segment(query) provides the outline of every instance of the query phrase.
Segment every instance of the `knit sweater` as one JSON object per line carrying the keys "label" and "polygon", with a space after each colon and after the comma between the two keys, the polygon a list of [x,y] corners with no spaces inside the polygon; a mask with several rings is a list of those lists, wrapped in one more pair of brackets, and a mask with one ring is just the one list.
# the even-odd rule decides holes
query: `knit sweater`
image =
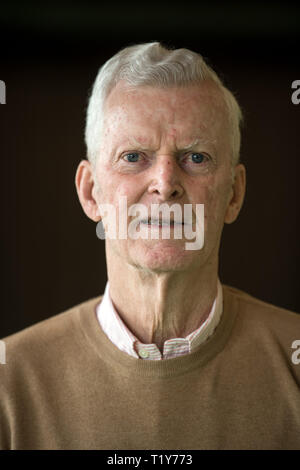
{"label": "knit sweater", "polygon": [[293,341],[300,338],[300,316],[256,299],[239,290],[223,285],[223,316],[213,335],[193,353],[176,358],[159,361],[145,361],[130,356],[116,347],[102,331],[96,317],[96,308],[102,297],[97,297],[4,339],[6,346],[6,364],[0,364],[0,449],[233,449],[300,449],[300,365],[294,364],[291,358]]}

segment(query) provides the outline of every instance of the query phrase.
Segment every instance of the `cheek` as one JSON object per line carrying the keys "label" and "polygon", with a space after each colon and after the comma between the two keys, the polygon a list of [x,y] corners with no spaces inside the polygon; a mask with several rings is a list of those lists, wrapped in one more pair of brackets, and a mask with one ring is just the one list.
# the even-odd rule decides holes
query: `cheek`
{"label": "cheek", "polygon": [[117,185],[117,198],[123,197],[127,196],[128,200],[132,199],[135,192],[134,187],[130,182],[126,182],[123,178]]}
{"label": "cheek", "polygon": [[205,206],[204,211],[206,223],[209,222],[209,224],[215,226],[215,228],[223,224],[223,220],[225,215],[227,204],[226,205],[228,194],[228,188],[226,184],[222,183],[222,184],[209,185],[203,193],[203,198]]}
{"label": "cheek", "polygon": [[100,188],[99,197],[103,203],[109,203],[117,206],[122,197],[123,198],[126,197],[128,206],[137,202],[137,185],[125,179],[123,175],[121,176],[108,171],[104,171],[98,175],[99,179],[98,179]]}

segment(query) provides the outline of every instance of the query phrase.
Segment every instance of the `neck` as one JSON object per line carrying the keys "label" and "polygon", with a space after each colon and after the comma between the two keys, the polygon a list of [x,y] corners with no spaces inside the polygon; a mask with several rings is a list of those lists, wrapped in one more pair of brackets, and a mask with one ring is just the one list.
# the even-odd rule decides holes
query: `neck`
{"label": "neck", "polygon": [[208,316],[217,294],[217,262],[209,265],[206,269],[202,269],[171,272],[155,272],[142,269],[115,258],[112,264],[107,258],[107,265],[111,299],[118,313],[131,332],[143,343],[148,344],[155,343],[162,352],[164,342],[170,338],[184,337],[201,326]]}

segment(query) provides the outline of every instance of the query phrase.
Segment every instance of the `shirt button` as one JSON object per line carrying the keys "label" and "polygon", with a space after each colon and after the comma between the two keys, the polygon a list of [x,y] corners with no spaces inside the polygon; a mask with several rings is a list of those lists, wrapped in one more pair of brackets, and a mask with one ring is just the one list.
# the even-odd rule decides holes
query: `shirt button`
{"label": "shirt button", "polygon": [[143,349],[139,350],[139,356],[144,359],[149,357],[149,352],[147,350]]}

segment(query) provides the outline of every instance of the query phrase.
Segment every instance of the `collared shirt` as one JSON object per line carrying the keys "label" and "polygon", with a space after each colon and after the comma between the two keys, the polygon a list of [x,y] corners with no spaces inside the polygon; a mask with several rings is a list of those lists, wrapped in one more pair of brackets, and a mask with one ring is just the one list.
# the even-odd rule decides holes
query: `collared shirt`
{"label": "collared shirt", "polygon": [[155,344],[145,344],[140,342],[128,328],[124,323],[118,314],[112,302],[109,292],[109,282],[107,282],[104,294],[101,302],[97,307],[97,314],[98,320],[102,329],[109,339],[121,350],[134,357],[146,360],[154,360],[169,359],[193,352],[199,345],[203,343],[212,335],[220,320],[223,308],[223,299],[221,283],[218,278],[217,294],[209,314],[200,327],[184,338],[173,338],[165,341],[162,354]]}

